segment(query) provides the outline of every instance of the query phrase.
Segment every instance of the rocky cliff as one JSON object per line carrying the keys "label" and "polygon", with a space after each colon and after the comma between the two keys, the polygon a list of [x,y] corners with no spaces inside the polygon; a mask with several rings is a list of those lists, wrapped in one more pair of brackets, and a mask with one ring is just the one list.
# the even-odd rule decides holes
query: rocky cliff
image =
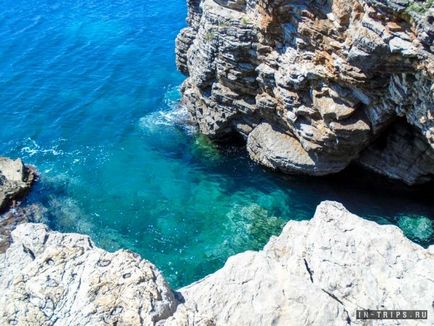
{"label": "rocky cliff", "polygon": [[[349,213],[341,204],[325,201],[318,208],[314,218],[308,222],[289,222],[279,237],[272,238],[263,251],[243,253],[230,258],[222,269],[200,281],[174,292],[170,289],[160,273],[151,263],[128,251],[108,253],[96,247],[87,236],[51,232],[43,224],[21,224],[13,233],[14,242],[5,254],[0,254],[0,325],[281,325],[355,325],[364,323],[355,316],[357,309],[428,309],[428,319],[421,322],[413,321],[412,325],[425,325],[434,323],[433,292],[434,246],[424,249],[406,239],[398,227],[377,225]],[[396,320],[393,325],[406,324]]]}
{"label": "rocky cliff", "polygon": [[179,70],[188,76],[182,88],[183,95],[182,102],[189,110],[191,118],[202,133],[217,141],[223,141],[242,135],[252,159],[270,168],[287,173],[322,175],[339,172],[355,161],[376,172],[412,184],[421,183],[431,180],[434,174],[434,11],[433,1],[385,0],[188,0],[188,27],[182,30],[177,39],[177,63]]}

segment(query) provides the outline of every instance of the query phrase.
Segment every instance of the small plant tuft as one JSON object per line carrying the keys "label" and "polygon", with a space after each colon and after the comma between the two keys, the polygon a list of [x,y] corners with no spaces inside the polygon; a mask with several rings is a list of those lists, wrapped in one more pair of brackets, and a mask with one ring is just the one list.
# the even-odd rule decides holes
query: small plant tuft
{"label": "small plant tuft", "polygon": [[215,36],[215,33],[212,31],[207,31],[204,38],[206,42],[212,42],[210,41],[214,40]]}
{"label": "small plant tuft", "polygon": [[411,1],[411,4],[407,7],[406,12],[411,15],[413,13],[423,14],[424,13],[431,8],[434,7],[434,0],[427,0],[423,1]]}
{"label": "small plant tuft", "polygon": [[249,17],[247,16],[243,16],[241,19],[242,26],[243,25],[247,25],[251,23]]}

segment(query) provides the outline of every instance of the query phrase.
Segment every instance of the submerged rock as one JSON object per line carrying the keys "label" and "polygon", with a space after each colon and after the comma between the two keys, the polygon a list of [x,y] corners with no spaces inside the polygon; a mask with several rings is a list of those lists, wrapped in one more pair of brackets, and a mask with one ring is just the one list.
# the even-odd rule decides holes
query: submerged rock
{"label": "submerged rock", "polygon": [[[361,161],[366,168],[410,184],[422,183],[433,179],[434,153],[434,9],[425,4],[409,1],[342,0],[326,1],[252,0],[244,1],[189,0],[188,5],[188,27],[182,30],[177,39],[177,66],[188,77],[182,88],[182,102],[189,110],[191,119],[203,134],[217,141],[226,140],[237,133],[247,140],[247,146],[252,159],[266,166],[287,173],[321,175],[339,172],[362,154]],[[379,151],[376,143],[390,134],[388,145]],[[396,161],[402,152],[405,156],[402,163]],[[403,123],[407,126],[395,128],[389,126]]]}
{"label": "submerged rock", "polygon": [[212,143],[206,136],[202,135],[198,135],[194,142],[193,147],[193,153],[207,158],[207,159],[212,161],[217,160],[221,158],[221,154],[216,144]]}
{"label": "submerged rock", "polygon": [[434,225],[433,221],[426,217],[422,216],[415,216],[411,215],[409,216],[403,216],[399,217],[398,222],[399,227],[403,230],[406,235],[410,238],[418,241],[427,242],[433,238],[434,234]]}
{"label": "submerged rock", "polygon": [[247,252],[231,257],[222,269],[195,283],[179,290],[176,296],[169,288],[158,270],[150,263],[127,251],[109,253],[97,248],[87,236],[50,232],[43,224],[21,224],[13,233],[14,243],[0,259],[0,324],[37,325],[100,325],[104,324],[137,325],[333,325],[365,324],[355,318],[357,309],[428,309],[428,319],[411,325],[433,324],[434,320],[432,272],[434,268],[434,246],[425,249],[405,238],[401,230],[394,226],[382,226],[350,214],[340,203],[324,202],[318,208],[312,221],[288,222],[279,238],[274,236],[261,252]]}

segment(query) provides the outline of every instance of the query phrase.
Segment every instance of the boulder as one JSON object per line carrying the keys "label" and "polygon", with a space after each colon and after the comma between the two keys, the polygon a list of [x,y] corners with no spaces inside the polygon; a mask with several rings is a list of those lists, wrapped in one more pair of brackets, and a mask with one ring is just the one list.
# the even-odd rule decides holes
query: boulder
{"label": "boulder", "polygon": [[[191,325],[364,325],[366,322],[356,319],[356,310],[416,309],[428,311],[428,320],[412,321],[410,325],[426,325],[434,323],[434,310],[433,303],[434,283],[432,277],[434,269],[434,246],[425,249],[405,238],[401,230],[394,226],[382,226],[349,213],[340,203],[324,202],[317,208],[314,218],[310,221],[288,223],[279,237],[273,237],[261,252],[247,252],[231,257],[221,270],[195,283],[180,290],[185,302],[165,324],[176,325],[180,323]],[[394,321],[394,325],[406,325],[408,321]]]}
{"label": "boulder", "polygon": [[34,168],[24,165],[21,159],[14,160],[0,156],[0,213],[7,209],[17,201],[21,199],[30,189],[33,182],[36,176],[36,172]]}

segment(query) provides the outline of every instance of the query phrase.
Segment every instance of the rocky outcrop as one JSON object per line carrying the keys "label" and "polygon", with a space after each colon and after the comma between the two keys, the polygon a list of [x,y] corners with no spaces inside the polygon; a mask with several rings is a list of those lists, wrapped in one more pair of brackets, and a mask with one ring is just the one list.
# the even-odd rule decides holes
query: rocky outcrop
{"label": "rocky outcrop", "polygon": [[15,202],[22,198],[29,190],[36,176],[36,172],[34,168],[24,165],[20,159],[12,160],[8,158],[0,157],[0,213],[7,209]]}
{"label": "rocky outcrop", "polygon": [[[251,158],[268,167],[287,173],[321,175],[339,172],[355,160],[377,172],[410,184],[420,183],[432,180],[434,163],[434,9],[429,1],[385,0],[303,0],[299,1],[279,0],[188,0],[188,27],[182,30],[177,39],[177,63],[179,70],[188,76],[182,87],[182,104],[188,107],[191,118],[202,133],[217,141],[230,139],[237,134],[245,138]],[[378,153],[378,140],[389,138],[389,146],[374,159],[371,154]],[[395,159],[401,152],[405,152],[405,164],[395,164]],[[406,177],[408,165],[413,167],[410,175]]]}
{"label": "rocky outcrop", "polygon": [[288,223],[279,237],[272,238],[263,251],[243,253],[230,258],[222,269],[174,294],[153,265],[131,253],[124,251],[109,253],[95,247],[88,237],[74,234],[63,234],[48,231],[42,224],[22,224],[13,233],[14,244],[0,258],[0,324],[37,325],[98,325],[107,324],[130,325],[334,325],[364,324],[355,317],[356,309],[428,309],[428,319],[411,325],[425,325],[434,323],[433,292],[434,246],[425,249],[409,241],[397,227],[379,225],[350,214],[340,203],[324,202],[318,208],[314,218],[310,221]]}
{"label": "rocky outcrop", "polygon": [[340,203],[325,202],[318,207],[314,218],[308,222],[289,222],[279,237],[272,238],[262,252],[247,252],[230,258],[222,270],[180,291],[186,301],[178,310],[175,319],[186,320],[192,325],[195,320],[206,320],[212,325],[338,325],[363,324],[355,315],[357,309],[399,309],[405,307],[427,309],[430,316],[428,324],[434,322],[434,310],[432,306],[434,286],[432,275],[434,268],[434,245],[425,250],[406,239],[397,227],[376,225],[349,213]]}
{"label": "rocky outcrop", "polygon": [[5,252],[12,242],[11,232],[20,224],[24,223],[35,222],[43,222],[44,218],[44,214],[46,210],[43,206],[35,204],[22,207],[21,206],[13,208],[7,212],[0,216],[0,254]]}
{"label": "rocky outcrop", "polygon": [[97,248],[87,236],[49,232],[44,224],[21,224],[13,232],[13,243],[6,253],[0,256],[0,325],[154,325],[172,315],[176,309],[177,301],[158,270],[150,263],[141,259],[135,254],[125,251],[109,253]]}
{"label": "rocky outcrop", "polygon": [[[18,224],[30,221],[30,218],[40,214],[40,207],[34,205],[24,208],[18,207],[19,202],[29,191],[36,177],[36,170],[32,167],[24,165],[20,159],[14,160],[8,158],[0,157],[0,253],[3,253],[8,247],[11,242],[11,232]],[[11,211],[6,211],[12,207]]]}

